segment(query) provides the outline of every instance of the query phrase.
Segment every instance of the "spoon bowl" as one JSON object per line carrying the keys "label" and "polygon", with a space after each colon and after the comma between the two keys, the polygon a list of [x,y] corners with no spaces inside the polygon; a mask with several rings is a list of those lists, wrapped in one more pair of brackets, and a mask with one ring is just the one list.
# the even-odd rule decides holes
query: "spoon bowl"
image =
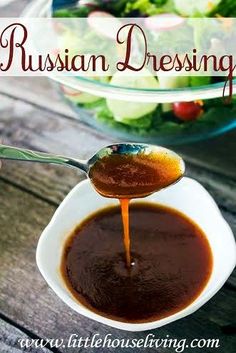
{"label": "spoon bowl", "polygon": [[[97,191],[104,196],[108,197],[127,198],[143,197],[177,182],[183,176],[185,169],[184,162],[180,156],[174,152],[163,147],[148,144],[128,143],[119,143],[103,147],[89,159],[85,160],[29,150],[5,145],[0,145],[0,159],[6,159],[33,162],[57,164],[78,169],[85,173],[90,180]],[[156,176],[162,182],[161,187],[157,183],[157,181],[151,180],[159,168],[163,168],[162,173]],[[175,163],[177,169],[168,180],[168,172],[170,172],[171,162]],[[106,189],[117,189],[110,193],[100,186],[101,179],[105,179],[101,182],[106,185]],[[163,174],[167,175],[167,180],[163,183]],[[138,192],[134,193],[134,181],[136,191],[140,187]],[[147,185],[149,177],[151,184]],[[119,194],[117,187],[121,189]],[[160,155],[163,160],[160,162]],[[133,164],[133,169],[129,168]],[[146,165],[149,160],[149,166]],[[102,170],[103,175],[100,175]],[[122,184],[124,190],[122,191]]]}
{"label": "spoon bowl", "polygon": [[97,191],[103,196],[122,199],[145,197],[176,182],[182,178],[185,170],[185,165],[181,157],[171,150],[158,146],[143,144],[120,143],[122,144],[114,144],[103,148],[92,157],[88,162],[89,170],[88,175]]}

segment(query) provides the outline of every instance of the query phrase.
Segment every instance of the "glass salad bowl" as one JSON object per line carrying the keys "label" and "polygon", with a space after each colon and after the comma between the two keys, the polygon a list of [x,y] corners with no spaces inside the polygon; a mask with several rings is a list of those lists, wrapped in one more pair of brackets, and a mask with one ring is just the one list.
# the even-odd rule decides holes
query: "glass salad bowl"
{"label": "glass salad bowl", "polygon": [[[62,98],[76,111],[79,120],[97,130],[122,140],[145,142],[163,145],[170,145],[187,143],[207,139],[214,136],[219,135],[236,127],[236,100],[234,95],[230,104],[226,104],[222,98],[224,83],[204,77],[186,85],[186,77],[164,80],[161,85],[154,76],[147,82],[140,85],[136,83],[126,85],[122,79],[117,78],[115,73],[114,77],[97,80],[91,78],[74,76],[62,77],[49,77],[54,80]],[[124,3],[124,1],[104,0],[85,1],[65,0],[36,0],[25,9],[23,17],[50,17],[55,14],[59,17],[85,17],[86,11],[97,10],[97,4]],[[233,89],[236,89],[236,80],[233,80]],[[211,3],[222,3],[219,0],[215,0]],[[168,0],[158,1],[167,4]],[[98,7],[99,12],[104,10]],[[134,17],[138,14],[136,9]],[[128,3],[136,3],[132,0]],[[176,0],[179,4],[181,0]],[[164,7],[162,12],[166,12]]]}

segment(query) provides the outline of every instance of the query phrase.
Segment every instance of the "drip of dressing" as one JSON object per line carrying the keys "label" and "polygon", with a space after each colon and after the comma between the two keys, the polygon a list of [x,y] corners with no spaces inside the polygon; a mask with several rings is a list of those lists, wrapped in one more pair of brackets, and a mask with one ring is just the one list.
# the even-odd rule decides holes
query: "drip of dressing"
{"label": "drip of dressing", "polygon": [[129,204],[130,200],[128,199],[120,199],[121,211],[122,215],[123,229],[123,234],[124,244],[126,259],[126,264],[129,269],[131,266],[131,250],[130,252],[131,245],[129,223]]}
{"label": "drip of dressing", "polygon": [[91,168],[89,176],[96,190],[103,196],[108,197],[116,198],[120,200],[123,225],[124,246],[125,250],[127,267],[131,267],[131,261],[129,221],[129,203],[131,199],[143,197],[147,196],[172,184],[181,178],[183,174],[183,163],[181,158],[177,155],[164,150],[156,152],[132,154],[114,154],[104,157],[96,162]]}

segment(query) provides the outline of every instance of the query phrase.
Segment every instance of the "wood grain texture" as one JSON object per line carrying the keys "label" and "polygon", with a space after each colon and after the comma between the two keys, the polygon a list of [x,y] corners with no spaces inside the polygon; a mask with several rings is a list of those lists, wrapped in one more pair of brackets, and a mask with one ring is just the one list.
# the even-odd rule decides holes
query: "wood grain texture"
{"label": "wood grain texture", "polygon": [[12,99],[5,96],[1,96],[0,113],[0,138],[5,143],[11,143],[17,145],[22,145],[44,151],[50,151],[54,153],[59,153],[68,154],[76,157],[87,158],[93,155],[99,149],[106,145],[115,141],[108,137],[104,137],[99,133],[94,131],[75,120],[69,120],[52,112],[47,111],[43,108],[38,108],[33,105],[17,99]]}
{"label": "wood grain texture", "polygon": [[14,98],[33,105],[60,115],[63,115],[69,118],[76,118],[76,114],[65,102],[61,97],[58,92],[56,84],[48,79],[44,77],[0,77],[0,92],[7,96]]}
{"label": "wood grain texture", "polygon": [[26,348],[22,348],[19,341],[22,340],[27,339],[31,339],[33,338],[29,336],[23,332],[19,329],[3,320],[4,319],[0,319],[0,349],[1,353],[20,353],[23,351],[27,353],[52,353],[52,351],[46,348],[36,348],[32,347]]}

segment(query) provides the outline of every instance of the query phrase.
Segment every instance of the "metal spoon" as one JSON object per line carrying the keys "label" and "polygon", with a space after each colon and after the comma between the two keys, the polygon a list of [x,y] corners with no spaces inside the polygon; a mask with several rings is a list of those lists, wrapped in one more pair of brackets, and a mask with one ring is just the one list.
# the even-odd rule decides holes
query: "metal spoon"
{"label": "metal spoon", "polygon": [[[131,155],[157,153],[166,153],[169,157],[178,158],[180,166],[181,174],[181,178],[184,173],[185,169],[185,164],[181,157],[174,152],[168,149],[158,146],[150,145],[146,144],[124,143],[119,144],[114,144],[103,148],[97,152],[94,156],[87,160],[81,160],[76,158],[72,158],[63,156],[29,150],[0,144],[0,159],[15,160],[33,162],[56,164],[74,168],[79,169],[86,173],[88,178],[91,167],[98,161],[107,156],[110,156],[115,154],[124,155]],[[177,180],[170,182],[172,184],[179,180],[179,176]]]}

